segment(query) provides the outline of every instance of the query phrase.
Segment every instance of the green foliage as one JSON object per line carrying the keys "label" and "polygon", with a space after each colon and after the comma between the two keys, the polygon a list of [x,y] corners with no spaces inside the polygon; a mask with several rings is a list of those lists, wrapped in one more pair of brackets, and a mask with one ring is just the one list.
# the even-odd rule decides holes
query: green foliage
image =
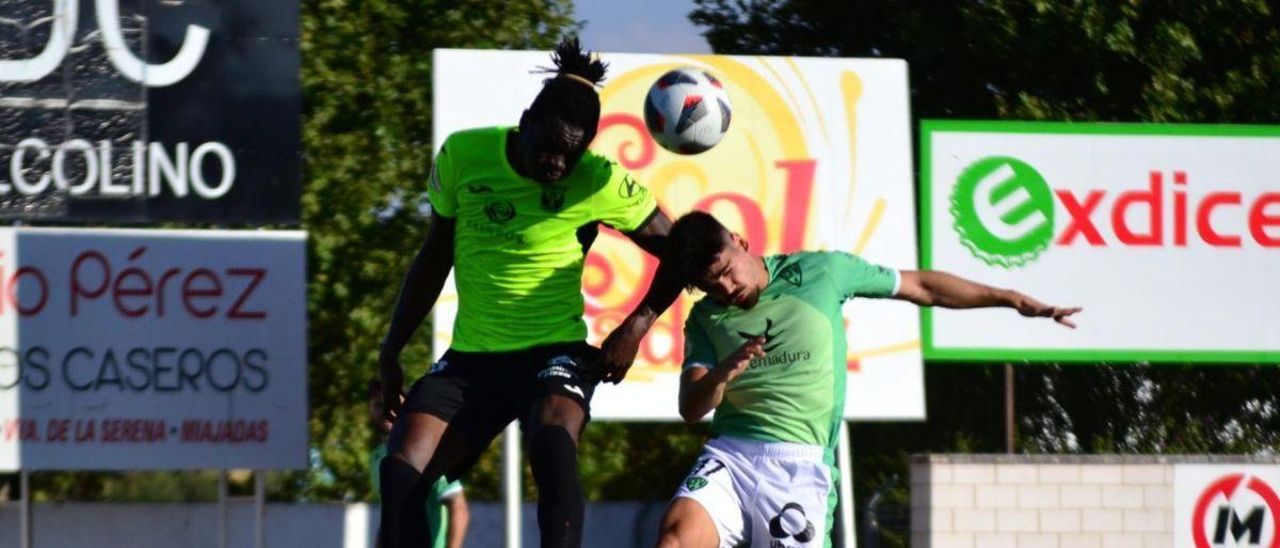
{"label": "green foliage", "polygon": [[771,54],[904,58],[910,63],[914,113],[923,118],[994,118],[1125,121],[1270,123],[1280,117],[1280,105],[1272,97],[1280,72],[1280,18],[1273,1],[1258,0],[1189,2],[1083,0],[1068,2],[1017,0],[989,0],[860,2],[695,0],[697,7],[690,19],[703,27],[716,53]]}
{"label": "green foliage", "polygon": [[[904,58],[910,67],[913,116],[919,118],[1057,120],[1214,123],[1276,123],[1280,114],[1273,90],[1280,89],[1280,23],[1276,2],[1258,0],[1187,2],[1136,0],[1078,0],[1063,3],[1043,0],[986,0],[869,2],[697,0],[691,19],[700,25],[717,53]],[[1280,447],[1277,431],[1280,372],[1274,365],[1204,366],[1134,364],[1018,365],[1016,377],[1017,450],[1028,452],[1141,453],[1271,453]],[[908,454],[932,452],[1004,452],[1003,366],[995,364],[929,364],[926,368],[928,422],[920,424],[859,424],[854,427],[855,487],[860,502],[896,474],[899,487],[887,498],[905,502]],[[894,532],[883,537],[885,546],[906,546],[907,538]]]}

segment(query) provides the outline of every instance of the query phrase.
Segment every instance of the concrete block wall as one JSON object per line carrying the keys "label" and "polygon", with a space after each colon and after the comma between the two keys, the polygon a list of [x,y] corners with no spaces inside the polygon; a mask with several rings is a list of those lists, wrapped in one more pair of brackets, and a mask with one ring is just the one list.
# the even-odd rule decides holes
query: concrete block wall
{"label": "concrete block wall", "polygon": [[1240,461],[1216,456],[1064,455],[926,455],[911,458],[911,547],[916,548],[1169,548],[1174,545],[1174,465],[1182,463],[1215,463]]}

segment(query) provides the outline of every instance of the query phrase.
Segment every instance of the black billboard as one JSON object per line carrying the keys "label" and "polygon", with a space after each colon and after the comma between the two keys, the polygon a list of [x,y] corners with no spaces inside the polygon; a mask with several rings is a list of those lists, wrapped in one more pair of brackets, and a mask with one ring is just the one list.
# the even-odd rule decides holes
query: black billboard
{"label": "black billboard", "polygon": [[298,2],[285,0],[0,0],[0,218],[81,222],[134,222],[297,223],[300,208],[301,104]]}

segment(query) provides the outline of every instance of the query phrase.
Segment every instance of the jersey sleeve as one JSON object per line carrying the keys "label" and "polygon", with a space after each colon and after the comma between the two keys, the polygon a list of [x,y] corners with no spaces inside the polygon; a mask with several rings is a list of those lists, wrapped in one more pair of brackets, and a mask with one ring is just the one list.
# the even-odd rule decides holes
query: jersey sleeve
{"label": "jersey sleeve", "polygon": [[372,449],[370,456],[370,482],[372,495],[374,501],[380,500],[380,463],[387,454],[387,448],[386,443],[382,443]]}
{"label": "jersey sleeve", "polygon": [[709,369],[715,366],[717,360],[714,348],[710,340],[704,332],[695,318],[691,316],[686,322],[684,329],[685,344],[682,370],[696,367],[700,367]]}
{"label": "jersey sleeve", "polygon": [[454,497],[463,492],[463,486],[460,479],[450,482],[442,478],[433,486],[435,490],[434,499],[438,502],[443,502]]}
{"label": "jersey sleeve", "polygon": [[895,269],[873,264],[854,254],[837,251],[828,254],[832,276],[843,299],[847,300],[856,296],[865,297],[891,297],[897,294],[900,284],[900,273]]}
{"label": "jersey sleeve", "polygon": [[444,145],[436,156],[429,176],[428,187],[428,198],[435,213],[448,218],[455,218],[457,213],[456,186],[456,180],[449,151],[451,145],[447,139]]}
{"label": "jersey sleeve", "polygon": [[607,182],[593,197],[593,207],[596,220],[622,232],[629,232],[640,228],[656,212],[657,204],[652,194],[642,185],[623,167],[611,161],[603,161],[598,176]]}

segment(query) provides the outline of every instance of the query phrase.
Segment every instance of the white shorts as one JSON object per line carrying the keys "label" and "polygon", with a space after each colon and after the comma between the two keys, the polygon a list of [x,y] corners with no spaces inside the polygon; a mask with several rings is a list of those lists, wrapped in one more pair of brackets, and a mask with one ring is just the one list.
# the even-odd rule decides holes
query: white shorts
{"label": "white shorts", "polygon": [[830,470],[823,460],[823,447],[802,444],[752,441],[735,438],[719,437],[708,442],[694,467],[679,487],[675,496],[696,500],[710,515],[719,534],[719,547],[726,548],[750,546],[768,548],[798,547],[817,548],[825,545],[828,537],[828,500],[833,484]]}

